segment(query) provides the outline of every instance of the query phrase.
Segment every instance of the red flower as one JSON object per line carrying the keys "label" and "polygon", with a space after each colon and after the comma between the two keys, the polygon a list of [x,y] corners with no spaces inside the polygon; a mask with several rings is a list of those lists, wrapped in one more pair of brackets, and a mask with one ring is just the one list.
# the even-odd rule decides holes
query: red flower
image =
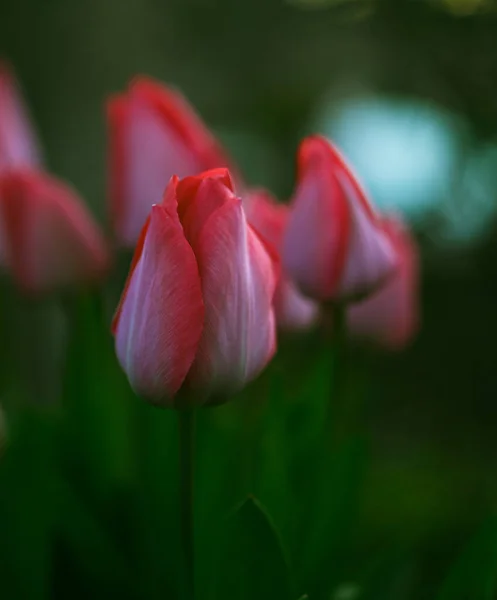
{"label": "red flower", "polygon": [[[264,239],[274,246],[276,252],[280,253],[282,240],[289,214],[289,207],[276,201],[266,190],[252,190],[247,196],[245,203],[247,217],[250,223]],[[282,273],[279,280],[275,295],[274,303],[277,322],[281,329],[288,330],[302,330],[311,326],[317,319],[319,310],[317,303],[306,297],[298,290],[289,277]]]}
{"label": "red flower", "polygon": [[213,394],[227,394],[242,387],[263,369],[275,352],[275,330],[272,303],[276,283],[275,266],[270,255],[254,230],[247,224],[240,199],[235,196],[228,170],[219,169],[183,179],[172,178],[166,190],[162,204],[154,206],[140,236],[127,282],[114,322],[117,356],[135,391],[150,402],[178,407],[183,401],[175,397],[180,389],[192,393],[187,401],[197,403],[213,402]]}
{"label": "red flower", "polygon": [[332,301],[355,300],[370,293],[383,284],[394,271],[396,266],[396,257],[391,242],[358,182],[338,150],[322,137],[312,136],[303,140],[298,152],[298,175],[297,188],[291,203],[291,210],[282,245],[282,261],[287,273],[305,295],[320,301]]}
{"label": "red flower", "polygon": [[213,168],[230,166],[220,146],[182,95],[147,78],[141,77],[134,80],[127,91],[110,99],[107,112],[109,131],[111,209],[117,238],[123,245],[133,247],[153,204],[160,196],[172,176],[185,177]]}
{"label": "red flower", "polygon": [[0,177],[0,222],[1,258],[19,285],[27,291],[36,293],[49,291],[65,285],[94,282],[106,272],[109,262],[106,245],[100,233],[80,199],[72,189],[45,174],[26,170],[9,170]]}
{"label": "red flower", "polygon": [[399,258],[399,266],[397,271],[387,282],[384,286],[369,298],[350,307],[348,313],[348,325],[352,336],[370,340],[391,349],[398,349],[406,345],[412,338],[416,332],[419,323],[418,290],[418,256],[416,246],[408,231],[399,221],[392,219],[385,219],[384,226],[391,240]]}

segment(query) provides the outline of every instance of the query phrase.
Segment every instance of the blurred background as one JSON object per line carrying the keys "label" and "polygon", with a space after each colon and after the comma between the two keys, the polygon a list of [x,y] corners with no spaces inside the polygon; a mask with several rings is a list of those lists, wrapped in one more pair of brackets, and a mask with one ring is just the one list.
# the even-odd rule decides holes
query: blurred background
{"label": "blurred background", "polygon": [[[247,0],[84,0],[76,3],[62,0],[0,0],[0,54],[14,64],[40,134],[51,170],[76,185],[103,224],[107,218],[105,161],[106,143],[104,101],[109,94],[123,89],[136,73],[148,74],[181,89],[228,148],[251,184],[267,186],[283,200],[290,196],[294,181],[294,157],[299,140],[310,132],[323,132],[342,147],[380,208],[402,213],[417,234],[422,260],[422,329],[409,348],[395,355],[354,348],[350,356],[350,393],[360,401],[349,401],[337,408],[337,428],[344,439],[361,439],[367,454],[347,535],[338,538],[328,566],[335,572],[335,584],[323,597],[344,600],[362,599],[357,572],[383,572],[366,566],[378,559],[391,574],[385,598],[432,598],[450,566],[497,504],[497,349],[497,5],[490,0]],[[298,374],[312,375],[313,364],[325,360],[325,344],[319,334],[310,334],[303,342],[289,341],[283,352]],[[63,550],[60,569],[73,581],[89,581],[73,565],[79,561]],[[112,518],[117,531],[127,521],[126,504],[118,503]],[[262,432],[262,462],[276,452]],[[3,596],[7,600],[33,596],[20,593]],[[220,409],[220,422],[229,418],[229,409]],[[319,383],[308,389],[310,403]],[[27,453],[23,469],[33,470]],[[22,477],[18,469],[9,487]],[[246,393],[259,398],[258,387]],[[291,419],[283,425],[292,432]]]}

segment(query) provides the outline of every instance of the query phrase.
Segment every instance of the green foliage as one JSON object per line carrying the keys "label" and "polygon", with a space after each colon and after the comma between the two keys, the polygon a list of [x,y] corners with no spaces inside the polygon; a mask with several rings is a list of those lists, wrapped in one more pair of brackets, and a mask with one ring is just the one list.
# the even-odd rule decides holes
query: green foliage
{"label": "green foliage", "polygon": [[259,502],[254,498],[249,498],[231,514],[227,520],[220,545],[220,551],[212,599],[227,600],[248,600],[255,598],[266,600],[277,598],[283,600],[291,600],[295,597],[290,577],[290,572],[283,547],[272,520]]}
{"label": "green foliage", "polygon": [[435,600],[494,600],[497,594],[497,516],[492,516],[484,522],[472,541],[463,552],[450,571]]}

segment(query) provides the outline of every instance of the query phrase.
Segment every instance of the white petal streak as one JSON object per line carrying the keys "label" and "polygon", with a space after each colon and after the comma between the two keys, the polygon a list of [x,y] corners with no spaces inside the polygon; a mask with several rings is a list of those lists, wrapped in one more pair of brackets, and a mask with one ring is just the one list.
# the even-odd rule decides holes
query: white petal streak
{"label": "white petal streak", "polygon": [[145,398],[160,403],[168,403],[181,386],[193,361],[202,330],[203,309],[198,269],[193,252],[183,235],[179,221],[175,222],[162,207],[153,207],[142,254],[132,275],[122,306],[116,330],[116,347],[118,358],[136,392]]}
{"label": "white petal streak", "polygon": [[395,251],[389,237],[384,230],[380,222],[367,212],[367,208],[362,201],[348,178],[339,173],[340,182],[348,199],[351,216],[351,225],[349,245],[345,267],[341,278],[337,295],[343,298],[351,298],[367,294],[382,285],[395,270],[397,266],[397,260]]}
{"label": "white petal streak", "polygon": [[204,329],[196,359],[191,371],[191,384],[196,387],[208,386],[209,390],[220,392],[233,392],[255,377],[272,356],[275,348],[275,324],[272,302],[276,281],[272,261],[257,236],[248,225],[239,199],[233,196],[207,220],[194,249],[199,263],[205,309],[205,320]]}

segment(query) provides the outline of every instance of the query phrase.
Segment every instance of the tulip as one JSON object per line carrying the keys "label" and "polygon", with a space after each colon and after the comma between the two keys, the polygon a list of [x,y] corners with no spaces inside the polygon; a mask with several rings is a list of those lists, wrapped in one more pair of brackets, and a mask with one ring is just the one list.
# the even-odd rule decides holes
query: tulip
{"label": "tulip", "polygon": [[160,198],[170,178],[175,175],[181,178],[217,167],[227,167],[229,162],[220,146],[192,108],[181,94],[144,77],[139,77],[133,81],[126,92],[112,97],[108,103],[107,114],[109,129],[110,189],[111,210],[117,239],[123,246],[134,247],[140,232],[153,204]]}
{"label": "tulip", "polygon": [[37,167],[41,161],[37,139],[32,127],[27,111],[24,105],[14,77],[6,63],[0,63],[0,173],[11,167]]}
{"label": "tulip", "polygon": [[[289,213],[289,207],[276,201],[267,190],[251,190],[245,201],[245,209],[249,222],[268,243],[273,245],[278,254],[281,249],[281,244]],[[319,311],[317,303],[303,296],[286,274],[282,272],[275,293],[274,304],[277,322],[278,326],[283,330],[305,330],[314,324],[317,319]]]}
{"label": "tulip", "polygon": [[235,194],[229,172],[225,169],[217,169],[179,180],[175,175],[170,181],[161,204],[154,205],[139,238],[126,285],[113,324],[118,359],[136,393],[153,403],[175,408],[224,401],[227,395],[239,389],[257,375],[269,361],[275,350],[275,320],[272,302],[276,284],[276,266],[270,252],[246,220],[241,201]]}
{"label": "tulip", "polygon": [[11,271],[14,278],[26,292],[43,293],[70,284],[93,282],[105,273],[109,260],[104,240],[75,192],[66,185],[43,173],[24,169],[11,169],[0,176],[0,252],[4,265]]}
{"label": "tulip", "polygon": [[356,178],[336,148],[324,138],[313,135],[303,140],[298,151],[297,161],[298,165],[297,187],[291,202],[291,208],[282,243],[282,262],[284,269],[303,294],[318,301],[341,303],[363,298],[385,283],[396,269],[396,257],[391,241]]}
{"label": "tulip", "polygon": [[372,341],[389,349],[399,349],[405,346],[412,338],[417,330],[419,317],[418,312],[418,259],[416,246],[408,231],[399,220],[389,218],[384,220],[384,226],[393,244],[399,259],[399,266],[396,272],[383,287],[370,297],[363,301],[350,306],[347,315],[348,326],[351,336]]}

